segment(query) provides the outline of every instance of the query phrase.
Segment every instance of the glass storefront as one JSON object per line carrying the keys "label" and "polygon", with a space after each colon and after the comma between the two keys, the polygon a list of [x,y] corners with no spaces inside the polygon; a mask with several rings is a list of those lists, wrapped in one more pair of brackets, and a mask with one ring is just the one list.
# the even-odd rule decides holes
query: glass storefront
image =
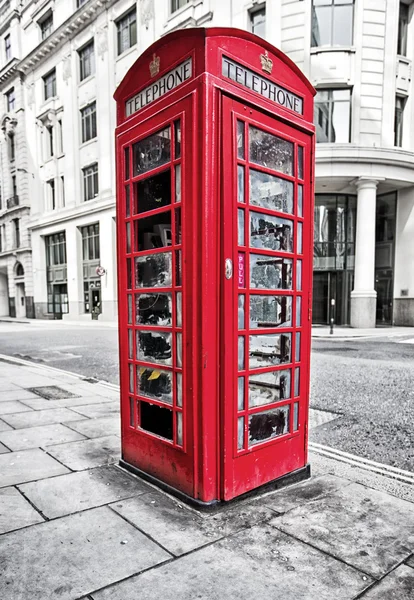
{"label": "glass storefront", "polygon": [[377,304],[376,317],[377,325],[392,325],[393,293],[393,273],[396,218],[396,192],[377,197],[376,210],[376,237],[375,260],[375,288],[377,292]]}

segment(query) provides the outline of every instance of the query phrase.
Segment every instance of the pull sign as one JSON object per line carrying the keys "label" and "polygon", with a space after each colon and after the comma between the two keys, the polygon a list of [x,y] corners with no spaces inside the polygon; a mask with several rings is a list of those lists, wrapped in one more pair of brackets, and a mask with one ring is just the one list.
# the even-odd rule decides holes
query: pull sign
{"label": "pull sign", "polygon": [[225,276],[227,280],[231,279],[233,274],[233,264],[231,259],[227,258],[225,261]]}

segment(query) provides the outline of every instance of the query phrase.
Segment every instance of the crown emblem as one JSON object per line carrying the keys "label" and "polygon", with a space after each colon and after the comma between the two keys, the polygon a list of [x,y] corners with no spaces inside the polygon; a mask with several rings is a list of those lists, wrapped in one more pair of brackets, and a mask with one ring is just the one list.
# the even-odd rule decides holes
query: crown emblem
{"label": "crown emblem", "polygon": [[273,62],[271,58],[269,58],[268,53],[266,50],[265,53],[260,55],[260,59],[262,67],[262,70],[270,74],[272,73],[273,66]]}
{"label": "crown emblem", "polygon": [[154,53],[153,58],[149,65],[149,68],[151,77],[153,77],[159,73],[160,67],[160,57],[158,56]]}

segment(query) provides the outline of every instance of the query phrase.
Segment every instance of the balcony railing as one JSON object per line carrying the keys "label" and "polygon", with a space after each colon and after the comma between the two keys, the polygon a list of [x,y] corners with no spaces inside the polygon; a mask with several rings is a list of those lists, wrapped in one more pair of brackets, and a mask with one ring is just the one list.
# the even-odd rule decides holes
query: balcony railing
{"label": "balcony railing", "polygon": [[15,208],[13,207],[19,206],[19,196],[17,195],[15,195],[10,198],[8,198],[6,202],[7,208],[8,209]]}

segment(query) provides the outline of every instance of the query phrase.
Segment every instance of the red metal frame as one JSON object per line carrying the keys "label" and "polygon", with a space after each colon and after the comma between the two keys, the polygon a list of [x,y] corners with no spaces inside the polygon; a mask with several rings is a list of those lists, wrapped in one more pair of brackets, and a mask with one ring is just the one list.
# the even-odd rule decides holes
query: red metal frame
{"label": "red metal frame", "polygon": [[[191,29],[170,34],[150,47],[129,71],[116,92],[118,123],[116,135],[119,317],[122,439],[123,461],[203,503],[230,499],[276,478],[304,467],[307,461],[307,414],[308,410],[313,213],[313,89],[294,64],[279,51],[252,34],[231,29]],[[301,389],[299,397],[299,429],[293,433],[293,407],[289,419],[290,433],[248,447],[247,416],[267,410],[267,406],[237,412],[237,379],[243,375],[247,395],[247,371],[237,372],[238,319],[237,315],[238,277],[226,280],[224,270],[224,258],[232,258],[235,269],[239,253],[245,253],[245,302],[257,292],[248,288],[249,255],[255,252],[248,245],[248,222],[245,218],[245,246],[237,247],[237,208],[248,212],[248,157],[237,158],[236,129],[238,120],[244,122],[246,140],[250,124],[295,143],[295,176],[276,174],[295,185],[294,216],[254,207],[254,212],[277,216],[294,221],[294,240],[299,223],[303,224],[303,254],[283,253],[283,257],[292,259],[295,283],[297,259],[302,261],[302,289],[260,291],[260,295],[293,297],[292,319],[296,319],[296,295],[302,298],[300,327],[266,329],[266,333],[291,332],[292,363],[254,370],[259,373],[290,368],[292,391],[296,364],[301,368]],[[135,294],[151,293],[153,288],[134,288],[133,266],[136,258],[157,255],[160,250],[138,250],[134,247],[135,223],[150,216],[174,212],[175,179],[172,175],[171,204],[140,214],[133,214],[134,187],[148,177],[174,167],[181,163],[181,241],[176,243],[176,219],[172,218],[172,271],[175,275],[176,251],[182,252],[182,288],[175,285],[156,289],[157,294],[182,292],[182,328],[178,327],[174,309],[171,327],[135,323]],[[137,388],[136,368],[154,368],[154,363],[142,360],[137,356],[136,331],[171,332],[173,343],[173,357],[177,357],[176,334],[182,333],[182,366],[159,364],[157,371],[183,375],[183,402],[179,407],[174,384],[172,406],[154,397],[150,401],[151,405],[171,408],[174,414],[172,440],[168,441],[140,427],[137,401],[144,401]],[[263,76],[259,57],[264,51],[273,60],[275,76],[266,75],[303,100],[303,115],[299,115],[222,76],[221,67],[223,55]],[[174,149],[174,121],[182,122],[181,156],[149,172],[133,176],[132,145],[171,124]],[[125,111],[126,101],[191,56],[193,76],[174,90],[127,118]],[[297,146],[304,147],[303,218],[297,215]],[[245,203],[237,203],[237,164],[245,168]],[[160,60],[161,71],[152,79],[147,67],[155,54]],[[237,418],[244,415],[243,449],[238,449]],[[301,333],[301,363],[295,363],[295,330]],[[183,439],[178,440],[176,414],[183,414]],[[126,186],[130,188],[131,213],[126,215]],[[130,176],[125,180],[125,150],[129,158]],[[254,170],[275,175],[273,170],[254,164]],[[133,394],[129,389],[129,364],[133,370]],[[132,298],[132,323],[128,323],[128,303]],[[129,330],[133,332],[132,356],[129,350]],[[294,404],[297,399],[288,399],[274,405]],[[260,249],[260,254],[281,257],[276,253]],[[245,342],[244,359],[248,365],[248,346]],[[126,246],[128,225],[131,248]],[[240,332],[249,340],[249,330]]]}

